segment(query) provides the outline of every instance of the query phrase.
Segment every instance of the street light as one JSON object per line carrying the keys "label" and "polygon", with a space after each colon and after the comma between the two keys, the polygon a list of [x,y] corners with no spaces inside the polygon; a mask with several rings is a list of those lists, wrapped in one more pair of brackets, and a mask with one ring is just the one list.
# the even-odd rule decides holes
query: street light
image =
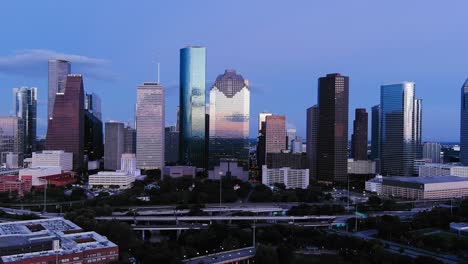
{"label": "street light", "polygon": [[222,205],[222,179],[223,173],[224,172],[220,171],[219,171],[218,175],[219,173],[220,189],[219,204],[220,208]]}

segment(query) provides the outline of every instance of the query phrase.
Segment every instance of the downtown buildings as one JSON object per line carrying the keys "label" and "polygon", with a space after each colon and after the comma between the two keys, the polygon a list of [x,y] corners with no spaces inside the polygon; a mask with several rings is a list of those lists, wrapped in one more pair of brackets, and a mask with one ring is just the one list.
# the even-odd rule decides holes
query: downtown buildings
{"label": "downtown buildings", "polygon": [[180,141],[179,162],[186,165],[190,165],[199,168],[206,168],[207,164],[206,121],[207,121],[206,112],[205,84],[206,80],[206,48],[198,46],[190,46],[180,50]]}
{"label": "downtown buildings", "polygon": [[367,147],[368,139],[367,135],[368,131],[368,115],[365,109],[359,108],[355,110],[355,119],[353,123],[353,130],[351,148],[351,155],[354,160],[367,160]]}
{"label": "downtown buildings", "polygon": [[219,165],[220,159],[237,159],[238,163],[245,169],[248,169],[249,161],[249,129],[250,107],[250,90],[248,81],[238,74],[233,70],[226,70],[224,74],[218,76],[210,92],[209,119],[209,168]]}
{"label": "downtown buildings", "polygon": [[422,101],[415,98],[415,84],[412,82],[402,82],[402,83],[383,85],[381,87],[380,112],[380,150],[381,172],[383,176],[412,176],[414,172],[414,161],[418,156],[421,139],[421,125]]}
{"label": "downtown buildings", "polygon": [[18,117],[8,116],[1,116],[0,119],[0,163],[8,166],[7,158],[8,156],[17,155],[16,158],[23,155],[24,147],[24,138],[23,134],[24,128],[22,119]]}
{"label": "downtown buildings", "polygon": [[14,110],[17,117],[22,119],[23,131],[23,153],[25,158],[30,157],[35,150],[36,144],[36,134],[37,112],[37,88],[33,87],[29,88],[25,87],[19,88],[13,88],[14,98]]}
{"label": "downtown buildings", "polygon": [[163,169],[165,160],[164,155],[165,148],[164,144],[165,130],[165,94],[163,86],[157,83],[148,82],[138,86],[137,91],[136,118],[136,147],[137,169]]}
{"label": "downtown buildings", "polygon": [[63,93],[65,89],[67,79],[67,75],[71,73],[71,66],[69,62],[65,60],[49,60],[48,63],[48,120],[52,119],[55,103],[56,93]]}

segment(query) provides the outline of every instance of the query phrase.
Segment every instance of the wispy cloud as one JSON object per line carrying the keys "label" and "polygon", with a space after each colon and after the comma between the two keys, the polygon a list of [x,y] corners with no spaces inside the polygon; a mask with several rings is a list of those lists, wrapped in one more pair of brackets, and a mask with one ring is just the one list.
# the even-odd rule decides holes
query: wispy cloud
{"label": "wispy cloud", "polygon": [[70,61],[72,64],[72,73],[81,73],[90,78],[101,80],[115,80],[115,77],[110,70],[110,61],[103,59],[89,57],[80,55],[63,53],[51,50],[43,49],[29,49],[27,50],[18,50],[9,55],[0,56],[0,73],[28,76],[27,75],[38,77],[47,77],[47,63],[49,59],[61,59]]}

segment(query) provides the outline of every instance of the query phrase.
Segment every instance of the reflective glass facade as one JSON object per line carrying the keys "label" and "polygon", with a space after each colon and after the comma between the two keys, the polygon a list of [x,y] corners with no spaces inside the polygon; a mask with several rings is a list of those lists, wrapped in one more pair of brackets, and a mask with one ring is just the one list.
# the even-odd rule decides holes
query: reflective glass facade
{"label": "reflective glass facade", "polygon": [[180,143],[180,163],[202,168],[206,167],[206,122],[206,101],[205,97],[206,59],[206,47],[187,47],[180,50]]}
{"label": "reflective glass facade", "polygon": [[249,148],[249,132],[250,90],[248,82],[240,75],[233,70],[226,70],[224,74],[218,76],[213,87],[210,89],[209,124],[209,168],[219,165],[220,158],[234,158],[238,160],[244,168],[248,168]]}
{"label": "reflective glass facade", "polygon": [[368,129],[368,114],[365,109],[359,108],[355,110],[355,119],[353,123],[353,129],[351,149],[351,155],[354,160],[367,160],[367,145],[368,141],[367,137]]}
{"label": "reflective glass facade", "polygon": [[461,114],[460,135],[460,161],[463,165],[468,166],[468,78],[463,85],[461,89]]}
{"label": "reflective glass facade", "polygon": [[380,137],[380,105],[376,105],[372,107],[371,119],[372,117],[371,131],[372,135],[371,136],[371,159],[374,160],[379,159]]}
{"label": "reflective glass facade", "polygon": [[67,75],[71,73],[71,66],[69,62],[64,60],[49,60],[48,63],[48,118],[49,120],[52,116],[55,103],[56,93],[63,93],[66,85]]}
{"label": "reflective glass facade", "polygon": [[317,147],[318,125],[318,107],[319,106],[315,105],[307,109],[307,128],[306,135],[307,133],[306,144],[306,149],[308,164],[309,172],[311,179],[316,180],[317,174],[316,168],[317,166],[316,161]]}
{"label": "reflective glass facade", "polygon": [[381,174],[385,176],[409,176],[413,175],[413,164],[415,157],[416,146],[415,145],[415,109],[414,105],[415,101],[415,84],[412,82],[403,82],[403,83],[384,85],[381,86],[381,94],[380,105],[381,109],[380,122],[380,137],[381,143],[380,147],[381,169]]}
{"label": "reflective glass facade", "polygon": [[37,110],[37,88],[33,87],[31,88],[23,87],[19,89],[17,88],[14,89],[15,103],[15,115],[23,120],[23,134],[24,150],[23,148],[24,157],[31,157],[33,151],[35,151],[36,139]]}
{"label": "reflective glass facade", "polygon": [[6,160],[6,155],[10,152],[17,154],[22,157],[24,147],[23,138],[24,140],[23,133],[23,120],[18,117],[13,117],[7,116],[9,117],[0,117],[0,162],[5,164]]}

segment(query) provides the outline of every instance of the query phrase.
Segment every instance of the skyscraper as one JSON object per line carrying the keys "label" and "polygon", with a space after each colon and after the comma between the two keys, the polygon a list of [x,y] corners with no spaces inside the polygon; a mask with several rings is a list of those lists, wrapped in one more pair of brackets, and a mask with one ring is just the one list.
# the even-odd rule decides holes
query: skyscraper
{"label": "skyscraper", "polygon": [[318,91],[318,106],[319,110],[318,121],[317,156],[317,175],[319,181],[334,182],[343,182],[347,180],[347,160],[348,130],[348,114],[349,92],[349,78],[338,73],[328,74],[324,77],[319,78]]}
{"label": "skyscraper", "polygon": [[247,80],[233,70],[226,70],[224,74],[219,75],[210,91],[209,120],[209,167],[210,169],[219,164],[219,160],[225,158],[236,158],[240,164],[246,169],[248,168],[249,154],[249,129],[250,107],[250,88]]}
{"label": "skyscraper", "polygon": [[6,116],[0,116],[0,165],[6,162],[6,158],[8,153],[18,154],[18,156],[22,157],[24,148],[24,138],[23,133],[24,129],[23,124],[23,119],[18,117]]}
{"label": "skyscraper", "polygon": [[355,119],[353,123],[353,127],[352,144],[351,148],[352,150],[352,156],[354,160],[367,160],[367,144],[368,138],[367,140],[368,126],[368,114],[365,109],[361,108],[357,108],[355,111]]}
{"label": "skyscraper", "polygon": [[49,120],[52,116],[55,103],[56,93],[63,93],[66,86],[67,75],[71,73],[71,66],[69,62],[65,60],[49,60],[48,63],[48,118]]}
{"label": "skyscraper", "polygon": [[422,157],[422,146],[423,148],[422,141],[422,99],[415,99],[414,104],[414,118],[415,134],[414,138],[415,142],[415,158],[417,159],[421,159]]}
{"label": "skyscraper", "polygon": [[85,98],[85,110],[86,110],[91,113],[97,118],[100,120],[102,120],[101,104],[101,100],[99,96],[97,94],[93,93],[86,93]]}
{"label": "skyscraper", "polygon": [[267,153],[280,153],[284,150],[286,150],[286,125],[285,116],[275,115],[266,116],[265,127],[265,158]]}
{"label": "skyscraper", "polygon": [[267,113],[263,112],[259,114],[258,121],[258,135],[257,142],[256,155],[256,159],[257,167],[260,168],[264,165],[266,161],[266,157],[265,144],[266,144],[265,139],[265,125],[266,117],[272,115],[271,113]]}
{"label": "skyscraper", "polygon": [[63,89],[55,94],[55,101],[52,115],[49,119],[46,140],[46,150],[62,150],[73,153],[73,170],[83,169],[84,141],[84,96],[83,79],[81,75],[75,74],[69,74],[67,76],[65,89]]}
{"label": "skyscraper", "polygon": [[206,47],[190,46],[180,50],[180,143],[180,162],[184,164],[204,168],[206,165],[206,129],[205,125],[206,121],[206,109],[205,89],[206,67]]}
{"label": "skyscraper", "polygon": [[22,119],[23,129],[23,142],[24,148],[22,152],[24,153],[24,157],[30,157],[35,150],[36,142],[36,136],[37,114],[37,88],[34,87],[30,88],[24,87],[19,88],[14,88],[15,101],[15,112],[16,116]]}
{"label": "skyscraper", "polygon": [[163,86],[158,83],[145,83],[137,87],[136,121],[136,128],[137,144],[136,148],[137,166],[140,169],[163,169],[165,160],[164,156],[165,146],[164,141],[165,131],[165,95]]}
{"label": "skyscraper", "polygon": [[175,126],[165,127],[165,161],[168,162],[173,163],[177,163],[178,161],[179,155],[179,132]]}
{"label": "skyscraper", "polygon": [[103,136],[103,125],[101,120],[93,113],[86,109],[84,111],[84,154],[88,161],[94,161],[102,159],[104,153]]}
{"label": "skyscraper", "polygon": [[296,139],[296,129],[294,128],[290,128],[286,130],[287,149],[291,151],[292,149],[292,141]]}
{"label": "skyscraper", "polygon": [[380,122],[380,145],[381,173],[385,176],[413,176],[414,159],[416,158],[416,142],[418,125],[416,123],[416,117],[421,114],[417,112],[419,107],[415,107],[415,84],[412,82],[402,82],[402,83],[383,85],[381,87],[381,96],[380,105],[381,109]]}
{"label": "skyscraper", "polygon": [[122,153],[125,153],[124,150],[125,133],[124,124],[120,122],[116,121],[110,121],[105,123],[105,132],[104,165],[104,169],[109,170],[120,170]]}
{"label": "skyscraper", "polygon": [[423,153],[422,158],[425,159],[430,159],[432,163],[440,163],[441,161],[440,157],[441,151],[441,145],[440,143],[432,142],[425,142],[423,145]]}
{"label": "skyscraper", "polygon": [[310,176],[311,179],[316,180],[317,176],[317,172],[316,170],[317,166],[316,161],[317,163],[317,148],[318,126],[318,107],[319,106],[315,105],[307,109],[307,120],[306,143],[306,149],[308,165]]}
{"label": "skyscraper", "polygon": [[460,161],[463,165],[468,166],[468,78],[463,85],[461,89],[461,105],[460,112],[461,110],[460,116],[461,120],[460,125]]}
{"label": "skyscraper", "polygon": [[128,125],[127,125],[124,130],[124,153],[136,153],[136,130]]}
{"label": "skyscraper", "polygon": [[372,111],[371,113],[372,117],[371,134],[372,132],[371,139],[371,159],[373,160],[380,159],[380,153],[379,155],[380,149],[380,105],[376,105],[372,107]]}

